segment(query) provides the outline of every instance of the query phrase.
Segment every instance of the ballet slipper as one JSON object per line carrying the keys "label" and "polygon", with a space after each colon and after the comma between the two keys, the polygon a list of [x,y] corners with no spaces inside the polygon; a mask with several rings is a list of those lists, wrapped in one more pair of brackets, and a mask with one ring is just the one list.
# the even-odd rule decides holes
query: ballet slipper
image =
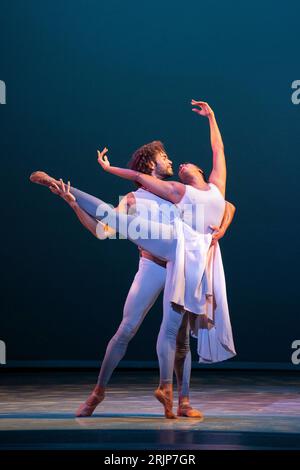
{"label": "ballet slipper", "polygon": [[177,419],[177,416],[173,413],[172,409],[173,405],[173,399],[172,388],[168,389],[164,388],[159,388],[155,390],[154,395],[157,399],[164,407],[165,417],[168,419]]}
{"label": "ballet slipper", "polygon": [[50,177],[48,174],[42,171],[34,171],[30,176],[30,181],[37,184],[43,185],[49,187],[54,183],[58,185],[59,181],[55,180],[55,178]]}
{"label": "ballet slipper", "polygon": [[202,412],[194,408],[189,404],[179,404],[177,411],[177,416],[182,417],[195,418],[201,420],[205,419],[204,418],[204,416]]}
{"label": "ballet slipper", "polygon": [[80,405],[76,413],[77,418],[78,417],[88,417],[92,415],[95,409],[103,400],[105,396],[105,392],[103,388],[101,391],[98,387],[97,392],[97,394],[94,390],[92,393],[84,403]]}

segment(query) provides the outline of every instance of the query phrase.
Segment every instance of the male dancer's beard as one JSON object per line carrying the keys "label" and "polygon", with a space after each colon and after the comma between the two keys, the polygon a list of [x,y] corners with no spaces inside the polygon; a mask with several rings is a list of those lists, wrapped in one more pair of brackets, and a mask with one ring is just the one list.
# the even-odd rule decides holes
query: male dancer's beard
{"label": "male dancer's beard", "polygon": [[168,172],[166,171],[162,172],[159,176],[160,179],[164,180],[173,176],[174,174],[173,170],[171,169],[172,170]]}

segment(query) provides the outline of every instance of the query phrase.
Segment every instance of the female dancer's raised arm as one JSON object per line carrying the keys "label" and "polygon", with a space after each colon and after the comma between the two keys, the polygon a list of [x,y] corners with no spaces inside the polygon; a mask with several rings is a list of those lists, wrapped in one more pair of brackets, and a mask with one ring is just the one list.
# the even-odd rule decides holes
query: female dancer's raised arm
{"label": "female dancer's raised arm", "polygon": [[219,128],[213,111],[207,103],[203,101],[198,101],[192,100],[191,103],[193,106],[197,106],[197,108],[193,108],[192,110],[200,115],[208,117],[210,128],[210,133],[211,145],[213,153],[213,168],[211,173],[209,177],[209,182],[214,184],[218,187],[225,198],[226,182],[226,164],[224,150],[224,146]]}
{"label": "female dancer's raised arm", "polygon": [[176,204],[181,200],[185,192],[185,185],[179,182],[171,181],[163,181],[159,178],[129,169],[120,168],[111,166],[106,154],[109,150],[105,147],[102,152],[98,151],[98,162],[105,171],[125,179],[131,180],[139,184],[151,192],[164,199]]}

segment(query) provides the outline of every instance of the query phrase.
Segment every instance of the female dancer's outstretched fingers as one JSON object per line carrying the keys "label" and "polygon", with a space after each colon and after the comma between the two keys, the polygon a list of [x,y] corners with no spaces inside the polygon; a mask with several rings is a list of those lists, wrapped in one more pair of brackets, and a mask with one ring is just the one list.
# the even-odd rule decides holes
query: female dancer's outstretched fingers
{"label": "female dancer's outstretched fingers", "polygon": [[97,149],[98,154],[98,158],[103,158],[106,154],[108,152],[108,148],[104,147],[104,148],[101,152],[98,150]]}
{"label": "female dancer's outstretched fingers", "polygon": [[213,114],[213,110],[210,107],[207,102],[201,101],[197,101],[193,99],[192,98],[191,103],[192,105],[200,107],[199,108],[192,108],[192,111],[196,112],[201,115],[206,116]]}
{"label": "female dancer's outstretched fingers", "polygon": [[98,162],[105,171],[107,170],[110,165],[110,163],[106,155],[106,154],[108,151],[109,150],[105,147],[101,153],[98,149],[97,151],[98,155]]}
{"label": "female dancer's outstretched fingers", "polygon": [[207,107],[209,106],[207,102],[201,101],[197,101],[193,99],[191,101],[192,106],[193,105],[204,107],[207,106]]}

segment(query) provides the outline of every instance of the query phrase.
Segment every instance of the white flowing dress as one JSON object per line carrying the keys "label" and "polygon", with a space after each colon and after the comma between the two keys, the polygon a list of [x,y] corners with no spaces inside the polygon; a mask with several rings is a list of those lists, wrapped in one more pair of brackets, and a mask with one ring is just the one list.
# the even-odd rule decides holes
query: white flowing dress
{"label": "white flowing dress", "polygon": [[198,339],[197,349],[199,357],[199,362],[208,363],[219,362],[230,358],[236,355],[233,339],[228,307],[224,272],[220,248],[218,243],[211,247],[212,233],[211,225],[220,225],[224,214],[225,200],[223,196],[216,185],[209,183],[210,190],[200,190],[186,184],[186,192],[182,199],[177,205],[181,217],[174,220],[177,236],[176,255],[174,261],[170,261],[171,280],[168,284],[170,301],[185,310],[198,315],[192,325],[192,336]]}

